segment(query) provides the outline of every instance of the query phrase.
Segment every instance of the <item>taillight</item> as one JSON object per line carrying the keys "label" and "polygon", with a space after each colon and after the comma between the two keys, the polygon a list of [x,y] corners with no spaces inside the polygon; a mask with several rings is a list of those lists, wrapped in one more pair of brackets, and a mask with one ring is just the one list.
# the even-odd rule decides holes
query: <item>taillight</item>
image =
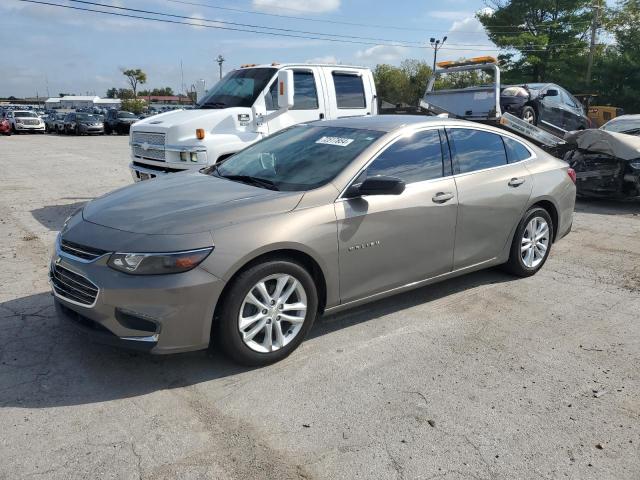
{"label": "taillight", "polygon": [[574,169],[572,168],[568,168],[567,171],[567,173],[570,178],[575,185],[576,182],[576,173]]}

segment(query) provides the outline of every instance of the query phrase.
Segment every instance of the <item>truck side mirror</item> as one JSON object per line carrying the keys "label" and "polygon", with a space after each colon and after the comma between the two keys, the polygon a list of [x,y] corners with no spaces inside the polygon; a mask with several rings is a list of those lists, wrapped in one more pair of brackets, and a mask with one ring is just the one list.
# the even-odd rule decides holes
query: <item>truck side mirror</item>
{"label": "truck side mirror", "polygon": [[278,95],[277,99],[278,103],[278,108],[282,110],[292,108],[294,105],[294,76],[292,70],[280,70],[278,73],[277,83],[278,81]]}

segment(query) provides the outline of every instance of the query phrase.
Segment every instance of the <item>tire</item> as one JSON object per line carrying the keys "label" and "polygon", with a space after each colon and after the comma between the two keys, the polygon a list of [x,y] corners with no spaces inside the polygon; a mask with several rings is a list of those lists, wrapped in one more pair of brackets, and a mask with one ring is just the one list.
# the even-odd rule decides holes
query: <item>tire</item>
{"label": "tire", "polygon": [[521,119],[533,125],[537,125],[537,116],[536,112],[534,108],[530,106],[524,106],[521,115]]}
{"label": "tire", "polygon": [[[298,263],[285,259],[267,261],[248,268],[236,277],[222,300],[219,314],[215,320],[213,341],[235,362],[249,366],[263,366],[282,360],[298,347],[311,327],[317,314],[318,304],[317,289],[313,279],[307,270]],[[273,295],[280,280],[283,284],[282,289],[285,307],[282,310],[275,294],[272,303],[259,293],[258,284],[262,282],[269,295]],[[241,317],[249,318],[258,316],[258,319],[244,324],[243,331],[250,334],[254,330],[253,336],[245,341],[240,328]],[[264,308],[259,307],[247,299],[251,292]],[[306,311],[285,308],[287,306],[306,304]],[[294,323],[280,320],[281,316],[300,319]],[[272,345],[270,349],[265,346],[269,346],[267,331],[272,331]],[[288,298],[284,298],[291,288]],[[278,328],[282,334],[278,335]]]}
{"label": "tire", "polygon": [[[554,226],[550,215],[544,208],[538,207],[534,207],[528,210],[520,222],[515,232],[510,251],[510,256],[508,261],[505,265],[505,269],[516,276],[525,277],[531,276],[541,269],[550,254],[554,232]],[[545,230],[542,223],[546,224],[546,235],[540,237],[537,243],[526,250],[522,250],[528,245],[532,243],[527,241],[531,234],[532,227],[538,231],[538,235],[542,235]],[[546,245],[543,254],[537,244]]]}

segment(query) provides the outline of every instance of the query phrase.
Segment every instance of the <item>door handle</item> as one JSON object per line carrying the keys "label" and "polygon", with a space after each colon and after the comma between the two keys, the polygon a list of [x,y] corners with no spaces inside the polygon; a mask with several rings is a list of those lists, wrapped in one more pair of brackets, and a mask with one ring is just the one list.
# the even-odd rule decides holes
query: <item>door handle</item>
{"label": "door handle", "polygon": [[442,192],[438,192],[432,197],[432,201],[435,203],[440,203],[438,204],[444,203],[450,200],[454,197],[453,193],[447,192],[448,193]]}
{"label": "door handle", "polygon": [[523,178],[512,178],[508,183],[509,186],[512,187],[517,187],[525,183],[525,179]]}
{"label": "door handle", "polygon": [[326,117],[325,116],[324,113],[319,113],[319,119],[322,120]]}

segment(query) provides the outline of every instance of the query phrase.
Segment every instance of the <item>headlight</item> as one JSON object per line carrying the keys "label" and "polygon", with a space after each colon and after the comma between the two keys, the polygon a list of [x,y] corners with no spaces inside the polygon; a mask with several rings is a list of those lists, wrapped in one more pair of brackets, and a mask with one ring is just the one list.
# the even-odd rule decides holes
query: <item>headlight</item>
{"label": "headlight", "polygon": [[116,253],[112,254],[108,262],[109,266],[114,269],[128,274],[141,275],[150,275],[169,274],[185,272],[194,268],[204,260],[212,251],[213,247],[180,252],[162,253]]}

